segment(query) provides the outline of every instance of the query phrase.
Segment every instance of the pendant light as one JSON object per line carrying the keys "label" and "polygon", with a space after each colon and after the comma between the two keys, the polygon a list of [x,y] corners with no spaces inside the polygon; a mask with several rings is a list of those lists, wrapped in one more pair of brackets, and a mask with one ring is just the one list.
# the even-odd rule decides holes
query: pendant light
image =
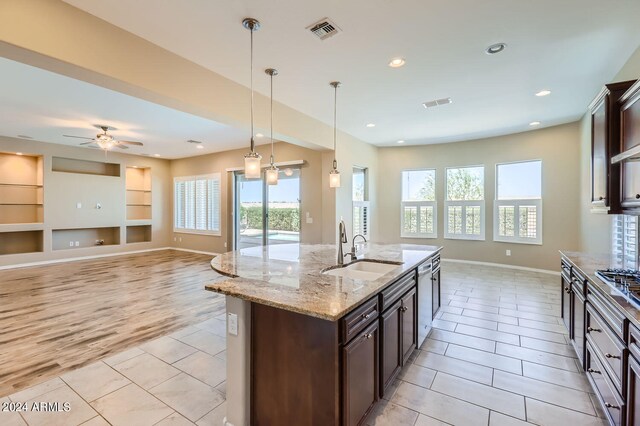
{"label": "pendant light", "polygon": [[245,177],[248,179],[256,179],[261,177],[261,155],[255,151],[254,132],[254,102],[253,79],[253,33],[260,28],[260,24],[258,20],[251,18],[245,18],[242,23],[244,27],[250,31],[251,49],[250,64],[251,68],[250,77],[251,99],[251,127],[250,152],[244,155],[245,173]]}
{"label": "pendant light", "polygon": [[340,175],[339,171],[337,169],[336,151],[337,145],[337,129],[336,125],[337,119],[337,89],[340,85],[340,82],[334,81],[329,84],[334,88],[334,151],[333,168],[330,172],[329,177],[329,183],[331,188],[337,188],[341,186]]}
{"label": "pendant light", "polygon": [[271,142],[271,146],[270,167],[266,171],[266,179],[268,185],[278,185],[278,176],[279,172],[278,168],[274,165],[274,150],[273,127],[273,77],[278,75],[278,70],[271,68],[265,70],[265,73],[270,76],[270,123],[271,131],[270,136]]}

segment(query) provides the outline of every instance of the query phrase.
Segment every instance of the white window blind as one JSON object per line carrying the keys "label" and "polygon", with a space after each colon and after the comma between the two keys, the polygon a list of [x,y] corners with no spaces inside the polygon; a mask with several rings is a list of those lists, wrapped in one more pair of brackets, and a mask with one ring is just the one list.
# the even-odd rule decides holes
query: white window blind
{"label": "white window blind", "polygon": [[444,220],[445,224],[445,238],[454,239],[485,240],[485,212],[484,189],[484,166],[470,166],[472,167],[446,168],[446,183],[445,210]]}
{"label": "white window blind", "polygon": [[353,167],[352,182],[352,212],[353,234],[354,236],[360,234],[369,240],[371,231],[370,220],[370,204],[368,196],[368,169],[361,167]]}
{"label": "white window blind", "polygon": [[542,244],[542,194],[541,190],[542,174],[542,164],[540,160],[512,163],[496,164],[496,199],[494,203],[494,241],[532,244]]}
{"label": "white window blind", "polygon": [[631,269],[638,270],[638,217],[629,215],[615,215],[612,224],[612,251],[611,266],[615,268]]}
{"label": "white window blind", "polygon": [[437,205],[435,195],[436,172],[435,169],[423,169],[421,170],[410,170],[402,171],[401,180],[402,189],[401,210],[401,237],[408,238],[437,238]]}
{"label": "white window blind", "polygon": [[221,235],[220,212],[221,208],[220,173],[215,174],[174,178],[174,232],[199,233]]}
{"label": "white window blind", "polygon": [[370,208],[369,201],[353,201],[353,236],[360,234],[369,240],[370,225],[370,221],[369,216]]}

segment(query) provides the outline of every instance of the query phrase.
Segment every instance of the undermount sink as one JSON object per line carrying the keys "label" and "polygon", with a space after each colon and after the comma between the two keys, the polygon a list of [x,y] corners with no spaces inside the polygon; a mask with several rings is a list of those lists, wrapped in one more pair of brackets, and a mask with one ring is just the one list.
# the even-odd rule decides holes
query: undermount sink
{"label": "undermount sink", "polygon": [[374,281],[387,273],[397,268],[397,267],[403,263],[397,262],[385,262],[361,260],[349,264],[343,267],[334,267],[324,271],[322,273],[326,275],[338,276],[353,279],[369,281]]}

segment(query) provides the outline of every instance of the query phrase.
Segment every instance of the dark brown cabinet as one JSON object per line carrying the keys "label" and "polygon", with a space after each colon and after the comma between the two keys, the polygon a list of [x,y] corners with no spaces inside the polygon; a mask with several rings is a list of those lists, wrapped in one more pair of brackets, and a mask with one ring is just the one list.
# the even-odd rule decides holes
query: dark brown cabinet
{"label": "dark brown cabinet", "polygon": [[432,298],[433,296],[432,303],[433,303],[432,310],[432,318],[436,318],[435,317],[441,305],[440,277],[440,269],[436,270],[432,274]]}
{"label": "dark brown cabinet", "polygon": [[621,148],[623,152],[635,153],[630,158],[620,163],[622,178],[622,207],[626,210],[632,209],[636,210],[640,209],[640,160],[640,118],[640,81],[635,84],[624,94],[620,100],[621,106],[620,121],[621,131]]}
{"label": "dark brown cabinet", "polygon": [[592,141],[591,172],[591,203],[595,210],[612,213],[620,213],[621,209],[620,196],[620,165],[611,163],[611,157],[620,153],[620,106],[618,101],[625,92],[632,85],[633,81],[614,83],[606,85],[590,105]]}
{"label": "dark brown cabinet", "polygon": [[584,355],[585,347],[585,319],[586,321],[585,308],[586,300],[584,295],[584,291],[582,287],[584,283],[577,284],[575,282],[572,287],[573,316],[572,321],[573,333],[571,342],[578,357],[583,370],[585,357]]}
{"label": "dark brown cabinet", "polygon": [[633,356],[629,356],[628,363],[628,390],[627,395],[628,399],[627,410],[627,424],[635,426],[640,426],[640,365]]}
{"label": "dark brown cabinet", "polygon": [[401,342],[403,366],[405,364],[417,345],[417,298],[416,289],[415,287],[402,297],[400,312],[401,310],[402,337]]}
{"label": "dark brown cabinet", "polygon": [[343,365],[342,377],[343,401],[343,425],[357,425],[362,422],[378,400],[378,347],[379,343],[378,322],[374,321],[371,325],[364,330],[361,335],[355,338],[348,344],[344,346],[342,351]]}
{"label": "dark brown cabinet", "polygon": [[402,301],[398,300],[395,304],[382,314],[380,321],[381,339],[381,396],[384,396],[384,390],[391,384],[402,367],[403,360],[401,343],[402,339],[402,330],[401,313]]}
{"label": "dark brown cabinet", "polygon": [[571,284],[570,271],[566,276],[564,266],[561,276],[561,315],[565,326],[569,332],[569,336],[572,337],[572,309],[571,311],[572,299]]}

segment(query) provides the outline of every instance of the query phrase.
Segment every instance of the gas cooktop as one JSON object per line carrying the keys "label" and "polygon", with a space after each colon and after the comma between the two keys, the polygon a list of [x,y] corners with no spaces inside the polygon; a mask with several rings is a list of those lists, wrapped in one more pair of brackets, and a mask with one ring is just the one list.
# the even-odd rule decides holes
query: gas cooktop
{"label": "gas cooktop", "polygon": [[596,271],[596,275],[604,282],[618,291],[628,300],[640,308],[640,271],[628,269],[603,269]]}

